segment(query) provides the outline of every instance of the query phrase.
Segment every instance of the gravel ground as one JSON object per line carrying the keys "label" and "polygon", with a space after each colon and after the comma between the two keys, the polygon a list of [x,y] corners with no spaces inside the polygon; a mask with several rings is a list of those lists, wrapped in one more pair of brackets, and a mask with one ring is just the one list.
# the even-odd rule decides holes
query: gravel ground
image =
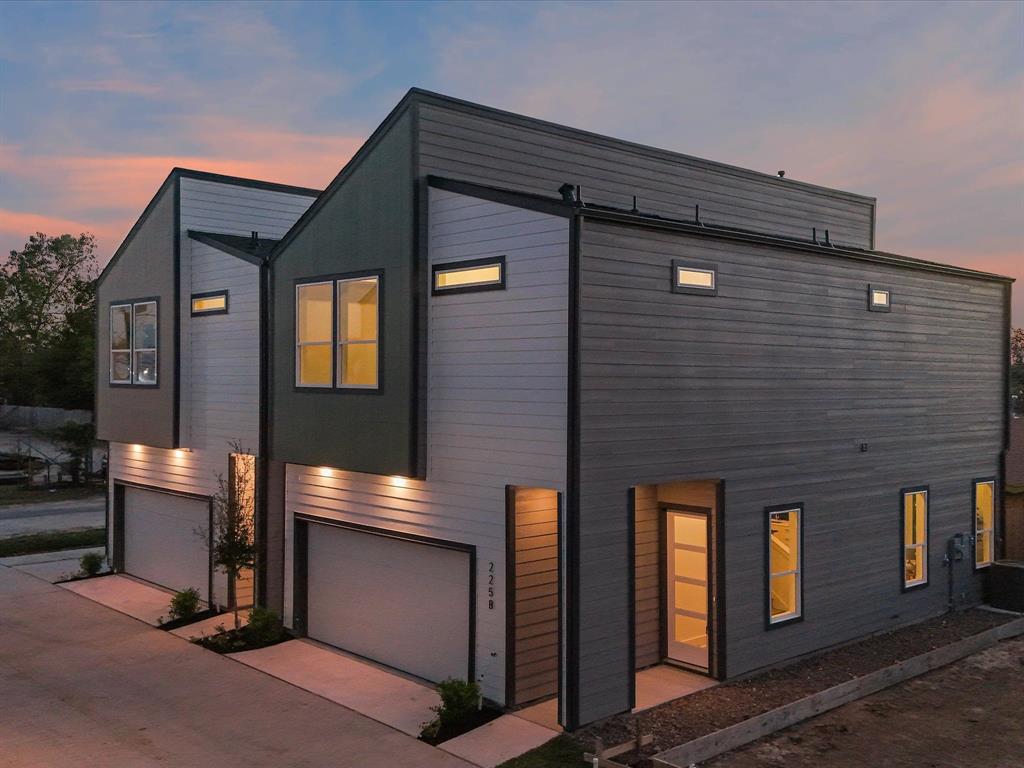
{"label": "gravel ground", "polygon": [[1020,768],[1024,763],[1024,727],[1020,724],[1024,706],[1024,638],[1017,638],[915,679],[906,682],[777,733],[704,764],[708,768],[879,768]]}
{"label": "gravel ground", "polygon": [[619,744],[635,736],[637,718],[642,718],[641,731],[654,736],[654,742],[641,753],[617,757],[620,762],[640,768],[649,766],[649,756],[841,683],[1002,624],[1016,617],[1009,615],[974,609],[950,615],[944,615],[901,629],[874,636],[792,664],[740,680],[723,684],[659,706],[636,715],[621,715],[584,729],[575,736],[585,745],[592,744],[597,736],[607,745]]}

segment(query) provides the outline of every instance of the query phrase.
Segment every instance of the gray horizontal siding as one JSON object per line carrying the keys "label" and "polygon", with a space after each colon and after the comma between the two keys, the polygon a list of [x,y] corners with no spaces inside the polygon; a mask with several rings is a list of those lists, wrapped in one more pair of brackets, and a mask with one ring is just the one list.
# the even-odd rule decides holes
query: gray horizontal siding
{"label": "gray horizontal siding", "polygon": [[[996,283],[670,233],[661,233],[588,221],[583,225],[581,283],[581,524],[582,530],[581,715],[584,722],[628,707],[628,569],[626,496],[628,487],[684,479],[725,479],[725,508],[727,673],[731,676],[942,611],[947,603],[942,554],[947,536],[972,530],[971,478],[998,473],[1003,423],[1004,286]],[[805,503],[804,622],[768,632],[764,629],[764,506],[793,502]],[[930,587],[903,595],[900,580],[899,490],[918,483],[931,485]],[[669,264],[674,257],[718,263],[718,297],[671,294]],[[957,600],[979,601],[982,586],[966,561],[955,570]],[[866,311],[867,284],[883,284],[893,291],[892,313]]]}
{"label": "gray horizontal siding", "polygon": [[418,107],[420,172],[510,188],[554,197],[562,183],[579,184],[588,202],[630,209],[636,194],[642,212],[683,219],[691,218],[698,203],[704,222],[810,239],[812,228],[829,229],[834,242],[864,248],[873,247],[874,200],[857,195],[800,184],[725,165],[641,147],[527,120],[510,120],[448,106],[422,104]]}

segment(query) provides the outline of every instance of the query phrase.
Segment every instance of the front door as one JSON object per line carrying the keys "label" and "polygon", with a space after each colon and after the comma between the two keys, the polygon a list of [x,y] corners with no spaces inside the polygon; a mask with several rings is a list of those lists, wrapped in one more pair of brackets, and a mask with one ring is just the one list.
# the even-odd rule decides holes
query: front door
{"label": "front door", "polygon": [[709,532],[710,510],[684,511],[670,508],[666,510],[667,518],[666,596],[667,600],[667,655],[669,659],[707,670],[709,665],[708,645],[709,627]]}

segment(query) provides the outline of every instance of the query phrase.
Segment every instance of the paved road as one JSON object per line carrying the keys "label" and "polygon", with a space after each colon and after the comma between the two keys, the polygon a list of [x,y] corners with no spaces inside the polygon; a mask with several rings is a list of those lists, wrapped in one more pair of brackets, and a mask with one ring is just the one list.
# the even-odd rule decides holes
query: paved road
{"label": "paved road", "polygon": [[918,768],[1020,768],[1024,763],[1024,727],[1020,724],[1024,705],[1024,638],[1017,638],[915,679],[844,706],[706,763],[709,768]]}
{"label": "paved road", "polygon": [[343,768],[470,768],[469,764],[366,717],[11,568],[0,566],[0,768],[80,768],[86,766],[265,768],[329,766]]}
{"label": "paved road", "polygon": [[102,527],[105,523],[105,500],[103,496],[87,499],[0,506],[0,539],[17,535],[62,530],[70,530],[95,527]]}

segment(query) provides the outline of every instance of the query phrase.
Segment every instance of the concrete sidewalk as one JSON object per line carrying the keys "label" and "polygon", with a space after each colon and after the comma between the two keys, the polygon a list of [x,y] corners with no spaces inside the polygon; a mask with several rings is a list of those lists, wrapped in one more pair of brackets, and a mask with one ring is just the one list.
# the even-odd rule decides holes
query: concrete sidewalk
{"label": "concrete sidewalk", "polygon": [[58,768],[87,765],[263,767],[299,766],[467,768],[468,763],[350,710],[199,647],[12,568],[0,568],[0,768],[23,768],[43,765]]}

